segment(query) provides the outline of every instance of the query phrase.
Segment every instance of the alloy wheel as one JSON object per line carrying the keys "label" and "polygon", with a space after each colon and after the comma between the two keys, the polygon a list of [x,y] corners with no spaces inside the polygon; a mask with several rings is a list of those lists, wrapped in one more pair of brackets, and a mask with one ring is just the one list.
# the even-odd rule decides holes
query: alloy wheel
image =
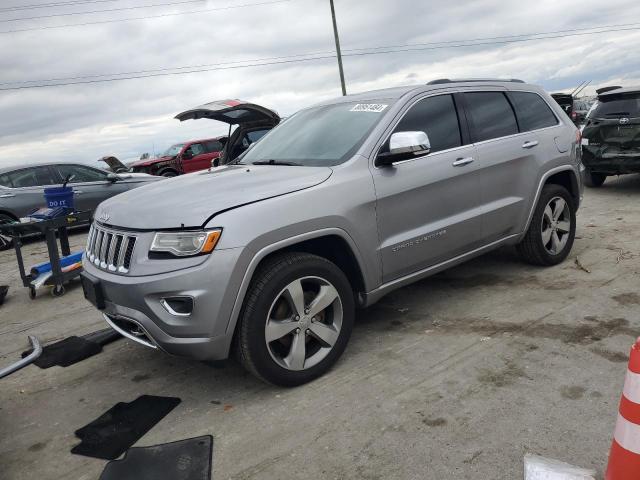
{"label": "alloy wheel", "polygon": [[277,296],[270,308],[265,325],[265,339],[269,353],[275,362],[285,369],[297,371],[308,369],[322,361],[332,350],[340,334],[343,318],[343,308],[340,296],[336,288],[328,281],[319,277],[303,277],[290,282]]}
{"label": "alloy wheel", "polygon": [[570,209],[567,203],[563,198],[556,196],[551,199],[547,204],[542,215],[542,227],[541,225],[542,242],[547,252],[553,255],[557,255],[561,253],[565,247],[569,239],[571,228],[571,218]]}

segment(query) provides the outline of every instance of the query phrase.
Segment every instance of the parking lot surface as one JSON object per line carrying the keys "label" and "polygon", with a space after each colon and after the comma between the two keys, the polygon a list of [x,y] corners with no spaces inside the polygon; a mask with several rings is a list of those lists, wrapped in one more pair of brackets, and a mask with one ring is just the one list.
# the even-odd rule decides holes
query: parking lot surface
{"label": "parking lot surface", "polygon": [[[536,268],[521,263],[512,248],[503,249],[389,294],[377,305],[359,312],[350,345],[334,369],[318,380],[293,390],[267,386],[243,371],[234,361],[215,366],[172,357],[123,339],[106,346],[102,353],[67,368],[40,369],[32,365],[0,381],[0,479],[97,479],[107,462],[69,453],[78,442],[73,433],[119,402],[129,402],[143,394],[180,397],[183,402],[141,439],[135,446],[153,445],[208,434],[214,435],[214,479],[513,479],[522,478],[522,458],[527,451],[602,472],[605,467],[625,375],[628,349],[640,331],[640,209],[640,176],[611,178],[600,190],[587,190],[578,218],[577,239],[569,259],[555,268]],[[99,313],[83,299],[79,283],[72,284],[64,297],[55,300],[44,289],[33,302],[21,286],[12,251],[0,253],[0,282],[12,286],[4,306],[0,307],[0,366],[14,362],[27,347],[27,334],[36,335],[44,344],[105,328]],[[26,263],[37,263],[45,258],[44,243],[32,240],[26,247]],[[87,232],[74,232],[71,245],[82,248]]]}

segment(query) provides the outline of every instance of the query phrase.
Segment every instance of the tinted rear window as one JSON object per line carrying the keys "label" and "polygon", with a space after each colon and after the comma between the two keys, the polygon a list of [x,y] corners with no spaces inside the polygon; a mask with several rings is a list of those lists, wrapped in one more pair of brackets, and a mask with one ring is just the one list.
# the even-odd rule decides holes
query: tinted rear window
{"label": "tinted rear window", "polygon": [[475,141],[482,141],[494,138],[502,137],[518,133],[518,129],[514,112],[505,95],[500,92],[475,92],[471,93],[465,93],[468,107],[475,129]]}
{"label": "tinted rear window", "polygon": [[555,116],[547,104],[538,94],[529,92],[511,92],[509,95],[511,98],[516,111],[521,131],[529,131],[556,125],[558,122]]}
{"label": "tinted rear window", "polygon": [[640,117],[640,94],[636,94],[632,95],[616,95],[618,96],[609,95],[603,98],[599,99],[590,114],[590,118],[606,118],[629,117]]}

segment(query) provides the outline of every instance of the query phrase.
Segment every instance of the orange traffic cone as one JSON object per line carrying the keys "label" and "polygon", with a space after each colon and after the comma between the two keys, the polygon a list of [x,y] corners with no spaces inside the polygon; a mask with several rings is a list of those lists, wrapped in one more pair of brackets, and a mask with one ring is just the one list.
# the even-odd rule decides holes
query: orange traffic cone
{"label": "orange traffic cone", "polygon": [[640,480],[640,337],[631,349],[629,363],[618,414],[605,480]]}

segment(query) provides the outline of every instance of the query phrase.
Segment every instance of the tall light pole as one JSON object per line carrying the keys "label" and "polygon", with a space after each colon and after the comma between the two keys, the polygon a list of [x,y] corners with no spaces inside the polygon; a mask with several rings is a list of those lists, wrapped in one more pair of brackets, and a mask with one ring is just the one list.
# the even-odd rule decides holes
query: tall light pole
{"label": "tall light pole", "polygon": [[341,51],[339,37],[336,20],[335,10],[334,5],[334,1],[330,0],[330,3],[332,18],[334,33],[337,55],[341,84],[342,92],[343,96],[347,95],[345,83],[344,71],[343,68]]}

